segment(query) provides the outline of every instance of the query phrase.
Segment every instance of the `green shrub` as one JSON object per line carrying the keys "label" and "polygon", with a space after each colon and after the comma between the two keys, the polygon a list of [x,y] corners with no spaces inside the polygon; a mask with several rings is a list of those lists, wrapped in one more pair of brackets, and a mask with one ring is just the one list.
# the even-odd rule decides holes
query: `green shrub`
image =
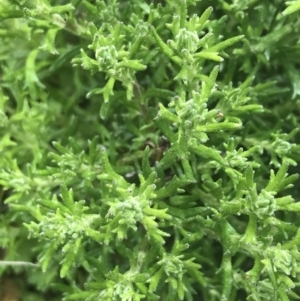
{"label": "green shrub", "polygon": [[[247,300],[300,300],[300,273],[299,187],[292,185],[298,178],[296,165],[300,158],[299,146],[300,86],[299,60],[300,56],[300,1],[215,0],[209,1],[188,0],[144,1],[90,0],[51,0],[0,0],[1,77],[0,84],[0,192],[1,196],[0,217],[1,277],[13,282],[24,301],[61,300],[111,301],[170,300],[204,301]],[[8,289],[2,285],[2,301]]]}

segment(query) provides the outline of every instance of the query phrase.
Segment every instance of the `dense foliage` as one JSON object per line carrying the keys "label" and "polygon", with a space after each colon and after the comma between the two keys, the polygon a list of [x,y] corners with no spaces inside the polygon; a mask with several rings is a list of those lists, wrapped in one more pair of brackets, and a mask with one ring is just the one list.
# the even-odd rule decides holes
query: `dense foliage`
{"label": "dense foliage", "polygon": [[300,233],[299,226],[300,196],[297,167],[300,157],[299,130],[300,122],[300,1],[259,0],[168,0],[162,1],[118,0],[0,0],[0,248],[1,300],[45,301],[50,300],[120,301],[159,300],[215,301],[220,300],[283,301],[300,299]]}

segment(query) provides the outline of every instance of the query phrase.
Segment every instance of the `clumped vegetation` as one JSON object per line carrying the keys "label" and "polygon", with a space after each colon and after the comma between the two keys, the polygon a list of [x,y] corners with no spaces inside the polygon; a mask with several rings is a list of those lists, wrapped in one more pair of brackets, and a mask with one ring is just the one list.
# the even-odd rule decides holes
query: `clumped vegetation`
{"label": "clumped vegetation", "polygon": [[1,300],[19,300],[30,301],[57,300],[114,301],[165,300],[207,301],[262,300],[283,301],[300,299],[300,232],[299,227],[300,195],[297,167],[300,157],[299,147],[300,91],[300,1],[215,0],[209,1],[185,0],[145,1],[89,0],[0,0],[0,134],[0,248]]}

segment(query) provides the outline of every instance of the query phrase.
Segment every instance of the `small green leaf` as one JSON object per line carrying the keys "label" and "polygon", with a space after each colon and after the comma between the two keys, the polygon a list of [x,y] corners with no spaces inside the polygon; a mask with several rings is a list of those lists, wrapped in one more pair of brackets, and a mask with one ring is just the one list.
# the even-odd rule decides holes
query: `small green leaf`
{"label": "small green leaf", "polygon": [[220,44],[215,45],[210,48],[209,47],[209,51],[219,52],[227,48],[240,41],[244,38],[244,35],[239,35],[241,36],[235,36],[237,37],[230,38],[224,41],[219,43]]}
{"label": "small green leaf", "polygon": [[187,5],[186,0],[180,0],[180,28],[185,28],[186,26],[187,10]]}
{"label": "small green leaf", "polygon": [[61,185],[61,195],[63,200],[66,207],[72,211],[74,210],[74,206],[73,193],[72,189],[68,190],[66,186],[67,185]]}
{"label": "small green leaf", "polygon": [[153,275],[152,275],[149,282],[150,282],[149,289],[150,292],[155,292],[158,285],[161,280],[162,277],[164,273],[164,269],[162,267]]}
{"label": "small green leaf", "polygon": [[213,160],[221,164],[226,166],[226,162],[223,157],[222,157],[218,151],[212,148],[199,144],[200,145],[190,145],[189,147],[190,151],[201,157],[208,158]]}
{"label": "small green leaf", "polygon": [[45,37],[44,44],[39,48],[41,49],[49,52],[53,54],[58,54],[58,52],[55,47],[55,39],[57,34],[59,30],[59,28],[51,28],[53,29],[49,29]]}
{"label": "small green leaf", "polygon": [[201,103],[205,103],[209,98],[212,92],[214,85],[215,87],[216,79],[218,74],[219,68],[217,65],[216,67],[214,67],[209,76],[207,80],[202,82],[201,93],[200,97],[201,101]]}
{"label": "small green leaf", "polygon": [[149,161],[150,151],[150,147],[147,145],[146,149],[144,150],[142,162],[142,169],[144,178],[148,178],[152,171]]}
{"label": "small green leaf", "polygon": [[75,260],[76,257],[78,252],[81,245],[81,238],[77,238],[72,248],[68,251],[66,256],[63,262],[60,272],[60,277],[63,278],[66,276]]}
{"label": "small green leaf", "polygon": [[236,130],[241,128],[242,126],[243,125],[236,123],[225,122],[221,123],[213,123],[205,125],[200,125],[196,127],[197,131],[208,132],[215,132],[223,130]]}
{"label": "small green leaf", "polygon": [[170,220],[172,218],[171,215],[167,214],[167,209],[159,210],[160,209],[149,208],[145,208],[144,207],[143,212],[149,215],[154,216],[157,218],[164,220]]}
{"label": "small green leaf", "polygon": [[197,31],[200,33],[202,31],[206,24],[213,10],[213,9],[211,6],[207,8],[200,17],[197,23]]}
{"label": "small green leaf", "polygon": [[182,66],[182,62],[180,58],[176,56],[174,56],[173,50],[163,41],[157,33],[154,27],[152,26],[151,25],[150,30],[155,40],[160,48],[164,54],[168,56],[168,57],[180,66],[181,64]]}
{"label": "small green leaf", "polygon": [[146,69],[147,67],[147,66],[140,63],[139,61],[135,60],[130,60],[126,61],[123,61],[118,64],[118,67],[126,67],[132,69],[136,71],[142,71]]}
{"label": "small green leaf", "polygon": [[163,118],[173,123],[177,123],[179,120],[179,119],[176,115],[172,113],[167,109],[162,105],[164,104],[159,103],[159,107],[160,109],[158,113],[158,118]]}
{"label": "small green leaf", "polygon": [[221,56],[220,57],[218,52],[204,51],[200,51],[202,52],[199,52],[195,54],[194,55],[195,58],[199,58],[212,60],[218,62],[223,62],[224,60]]}
{"label": "small green leaf", "polygon": [[299,10],[300,10],[300,1],[294,1],[296,2],[291,2],[291,3],[282,13],[283,16],[286,16],[296,12]]}

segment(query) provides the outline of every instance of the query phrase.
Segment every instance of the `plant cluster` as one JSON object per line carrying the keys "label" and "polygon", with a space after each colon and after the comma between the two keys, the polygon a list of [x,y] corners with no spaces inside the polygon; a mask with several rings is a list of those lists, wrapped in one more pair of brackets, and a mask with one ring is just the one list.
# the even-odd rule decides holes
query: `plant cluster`
{"label": "plant cluster", "polygon": [[[299,300],[300,266],[299,194],[297,167],[300,157],[299,130],[300,102],[299,47],[300,1],[212,0],[146,1],[88,0],[0,0],[0,118],[0,274],[2,279],[13,279],[24,301],[42,300],[127,301],[153,300],[254,301],[270,300],[275,301]],[[7,292],[3,285],[0,300],[5,299]]]}

